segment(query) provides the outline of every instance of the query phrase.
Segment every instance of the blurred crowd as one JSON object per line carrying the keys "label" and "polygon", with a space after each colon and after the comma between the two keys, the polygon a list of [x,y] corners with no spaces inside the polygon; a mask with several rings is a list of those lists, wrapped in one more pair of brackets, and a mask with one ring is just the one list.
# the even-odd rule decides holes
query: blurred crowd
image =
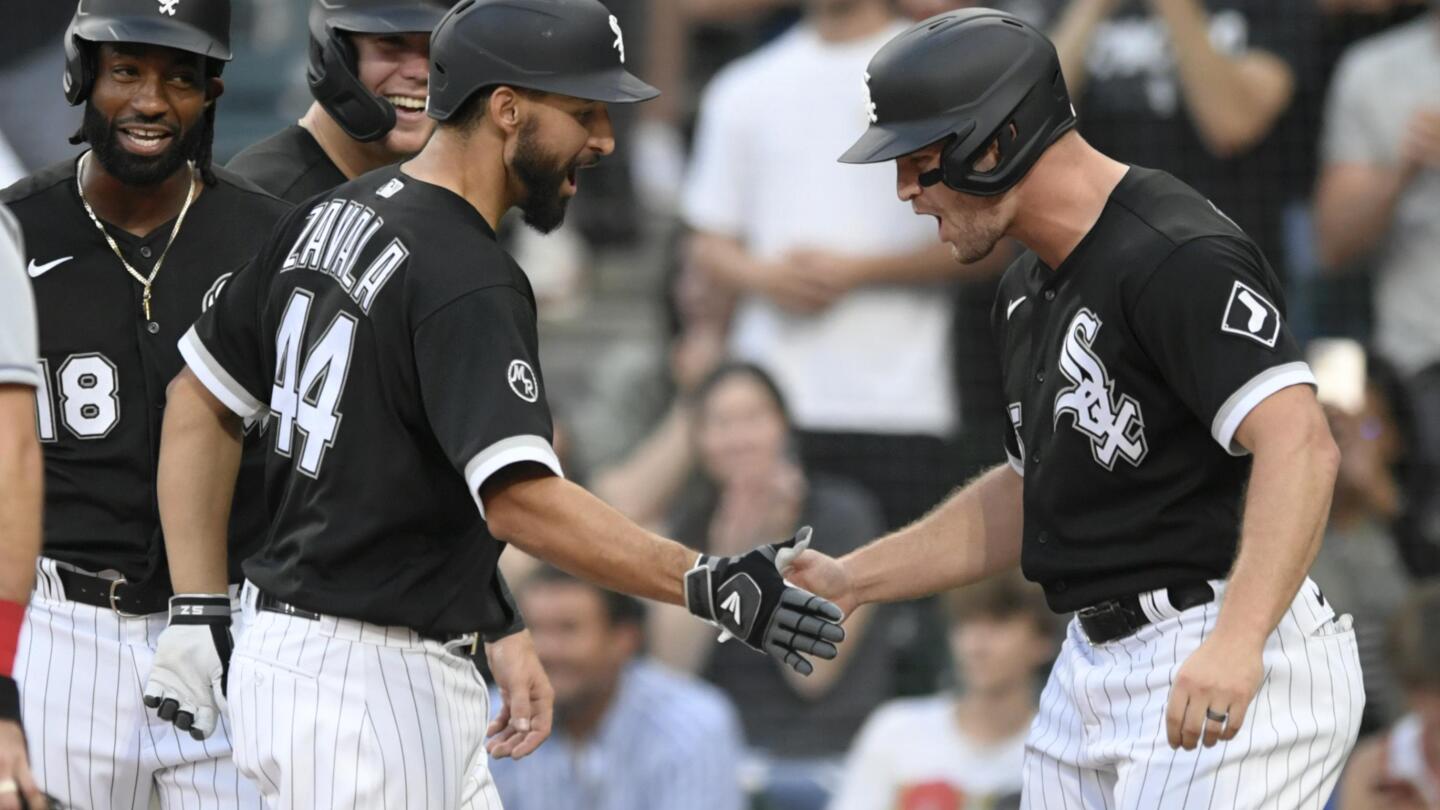
{"label": "blurred crowd", "polygon": [[[587,176],[570,223],[549,238],[516,227],[506,234],[541,298],[550,385],[567,471],[633,518],[708,553],[730,554],[813,525],[819,549],[837,556],[913,519],[1001,456],[1004,413],[987,319],[996,280],[1016,252],[1008,245],[976,264],[956,264],[926,219],[895,200],[893,168],[834,163],[867,121],[864,67],[877,48],[912,21],[972,3],[949,0],[607,0],[625,26],[634,70],[665,91],[657,102],[615,112],[620,150]],[[1085,138],[1115,158],[1177,174],[1253,235],[1285,282],[1296,336],[1330,350],[1313,356],[1342,460],[1328,532],[1312,576],[1339,608],[1354,614],[1368,694],[1362,740],[1333,804],[1340,809],[1440,810],[1440,591],[1425,582],[1440,573],[1440,5],[1417,0],[994,0],[993,4],[1046,28],[1057,44]],[[696,636],[689,616],[606,593],[509,553],[506,567],[557,693],[556,735],[532,758],[493,766],[507,808],[947,810],[1018,807],[1023,740],[1060,633],[1038,590],[1015,576],[918,604],[863,610],[847,622],[852,643],[808,680],[739,648]],[[0,26],[0,186],[75,151],[64,137],[79,121],[57,91],[69,4],[40,3]],[[310,102],[303,83],[306,2],[253,0],[236,3],[237,46],[215,150],[221,161],[301,114]]]}

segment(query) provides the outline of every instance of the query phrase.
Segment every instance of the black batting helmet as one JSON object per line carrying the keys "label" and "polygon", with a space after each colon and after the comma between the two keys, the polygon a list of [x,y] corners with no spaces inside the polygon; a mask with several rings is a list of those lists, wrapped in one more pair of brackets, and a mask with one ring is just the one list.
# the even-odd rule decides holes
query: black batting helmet
{"label": "black batting helmet", "polygon": [[618,19],[598,0],[462,0],[442,21],[432,37],[428,111],[435,120],[448,121],[475,92],[487,87],[502,85],[610,103],[626,103],[650,100],[660,92],[625,70],[625,43]]}
{"label": "black batting helmet", "polygon": [[356,51],[347,34],[431,33],[450,5],[442,0],[313,0],[309,16],[309,48],[307,81],[313,96],[350,137],[360,142],[371,142],[384,137],[394,127],[396,120],[393,105],[368,90],[359,80]]}
{"label": "black batting helmet", "polygon": [[[870,62],[865,78],[870,98],[870,128],[839,160],[848,163],[876,163],[890,160],[945,140],[940,168],[920,176],[925,187],[942,181],[950,188],[973,195],[1001,194],[1020,181],[1047,147],[1075,125],[1075,116],[1054,46],[1039,30],[1011,15],[991,9],[975,8],[940,14],[909,28],[887,43]],[[979,172],[972,167],[993,141],[999,144],[999,163],[989,171]]]}
{"label": "black batting helmet", "polygon": [[95,55],[87,43],[133,43],[168,47],[199,54],[209,58],[217,76],[224,62],[231,60],[230,34],[231,0],[80,0],[76,13],[65,34],[64,41],[65,56],[64,91],[69,104],[78,105],[89,97],[95,78]]}

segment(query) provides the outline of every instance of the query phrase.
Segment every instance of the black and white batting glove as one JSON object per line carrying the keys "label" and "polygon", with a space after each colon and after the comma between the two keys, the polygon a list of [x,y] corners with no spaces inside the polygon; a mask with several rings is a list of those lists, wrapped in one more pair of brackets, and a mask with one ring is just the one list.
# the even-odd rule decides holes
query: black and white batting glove
{"label": "black and white batting glove", "polygon": [[743,555],[725,558],[702,554],[685,578],[686,604],[692,614],[722,629],[721,642],[733,637],[808,676],[814,669],[807,655],[833,660],[837,653],[836,644],[844,640],[843,613],[836,604],[787,583],[779,572],[810,545],[811,529],[807,525],[788,541],[761,546]]}
{"label": "black and white batting glove", "polygon": [[151,672],[144,690],[144,705],[156,710],[162,720],[170,721],[197,740],[208,738],[214,731],[225,704],[229,662],[232,649],[230,598],[223,594],[186,594],[173,596],[170,601],[170,622],[159,638]]}

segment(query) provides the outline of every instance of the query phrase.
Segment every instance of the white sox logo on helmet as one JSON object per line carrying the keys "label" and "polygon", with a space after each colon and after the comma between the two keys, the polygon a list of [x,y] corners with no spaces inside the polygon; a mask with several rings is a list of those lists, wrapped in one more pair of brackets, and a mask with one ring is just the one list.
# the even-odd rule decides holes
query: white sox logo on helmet
{"label": "white sox logo on helmet", "polygon": [[625,51],[622,31],[617,17],[611,14],[609,18],[610,27],[617,37],[612,45],[619,52],[620,62],[624,65],[625,59]]}
{"label": "white sox logo on helmet", "polygon": [[1074,384],[1058,393],[1055,402],[1054,419],[1057,426],[1063,414],[1073,415],[1073,428],[1090,438],[1093,459],[1107,470],[1113,470],[1118,456],[1138,467],[1148,452],[1140,404],[1127,394],[1115,395],[1114,385],[1104,364],[1092,349],[1103,322],[1091,310],[1081,309],[1072,320],[1066,331],[1059,362],[1060,371]]}
{"label": "white sox logo on helmet", "polygon": [[173,17],[176,13],[180,0],[159,0],[159,12]]}

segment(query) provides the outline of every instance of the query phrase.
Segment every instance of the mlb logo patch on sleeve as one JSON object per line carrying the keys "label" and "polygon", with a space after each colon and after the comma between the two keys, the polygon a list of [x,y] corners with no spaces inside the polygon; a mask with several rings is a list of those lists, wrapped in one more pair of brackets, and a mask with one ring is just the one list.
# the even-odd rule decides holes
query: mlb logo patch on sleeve
{"label": "mlb logo patch on sleeve", "polygon": [[1274,348],[1280,334],[1280,318],[1277,308],[1256,290],[1237,280],[1234,284],[1226,308],[1222,324],[1222,331],[1249,338],[1270,348]]}

